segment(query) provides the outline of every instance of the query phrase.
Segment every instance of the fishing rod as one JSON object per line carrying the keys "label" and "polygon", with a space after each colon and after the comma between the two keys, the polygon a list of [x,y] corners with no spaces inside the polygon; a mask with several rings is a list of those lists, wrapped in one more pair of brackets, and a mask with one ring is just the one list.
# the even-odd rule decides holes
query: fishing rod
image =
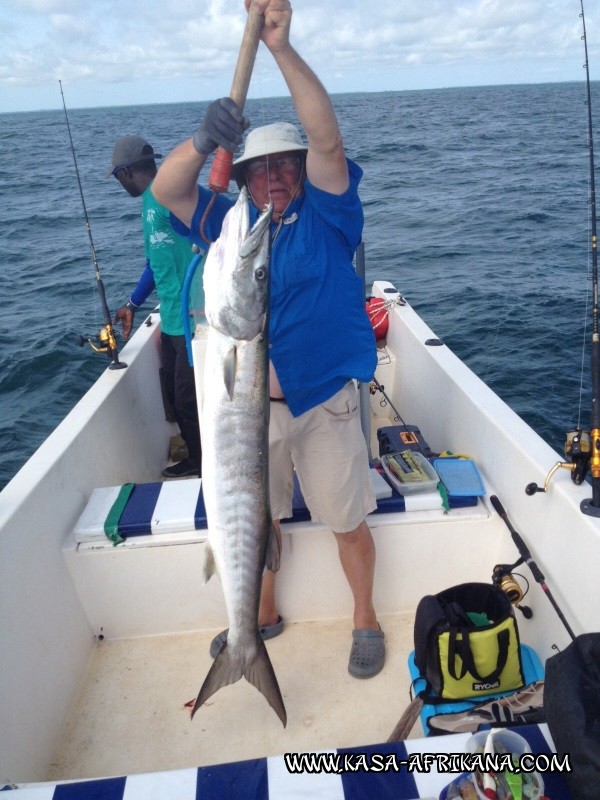
{"label": "fishing rod", "polygon": [[592,498],[582,501],[580,508],[584,514],[600,517],[600,338],[598,320],[599,316],[598,295],[598,276],[596,210],[595,177],[592,118],[591,91],[587,39],[583,1],[580,0],[585,60],[587,104],[589,152],[591,228],[592,278],[592,332],[591,355],[592,400],[590,440],[590,466],[592,478]]}
{"label": "fishing rod", "polygon": [[95,352],[106,353],[111,360],[110,369],[121,369],[127,366],[124,362],[119,361],[116,338],[107,303],[104,285],[100,273],[98,261],[92,235],[75,153],[67,111],[61,80],[59,80],[60,89],[69,139],[84,216],[85,224],[88,236],[93,266],[104,318],[105,326],[97,333],[98,346],[89,339],[79,336],[78,343],[82,346],[87,342]]}
{"label": "fishing rod", "polygon": [[576,636],[569,624],[546,583],[545,577],[532,557],[530,552],[524,541],[512,525],[502,504],[497,496],[492,495],[489,500],[496,511],[503,520],[510,531],[513,541],[517,548],[521,556],[522,561],[516,563],[526,563],[531,571],[534,578],[538,583],[548,598],[566,629],[572,639],[575,640]]}
{"label": "fishing rod", "polygon": [[583,0],[580,0],[582,27],[585,58],[587,120],[590,181],[590,244],[592,260],[592,328],[591,351],[591,383],[592,405],[589,432],[579,428],[567,432],[564,451],[568,461],[555,464],[547,476],[543,488],[534,483],[529,483],[525,490],[528,495],[547,491],[552,477],[559,468],[571,470],[571,478],[576,485],[582,484],[589,468],[591,472],[592,497],[581,502],[580,507],[582,513],[600,518],[600,350],[597,233],[595,176],[591,92],[587,38]]}
{"label": "fishing rod", "polygon": [[421,436],[419,439],[418,429],[412,430],[407,424],[385,390],[385,386],[380,383],[375,376],[368,387],[370,395],[375,395],[376,392],[380,392],[383,397],[380,404],[384,408],[386,401],[393,411],[395,416],[395,420],[399,421],[405,429],[401,434],[402,443],[410,447],[416,446],[417,450],[427,459],[431,459],[435,454]]}

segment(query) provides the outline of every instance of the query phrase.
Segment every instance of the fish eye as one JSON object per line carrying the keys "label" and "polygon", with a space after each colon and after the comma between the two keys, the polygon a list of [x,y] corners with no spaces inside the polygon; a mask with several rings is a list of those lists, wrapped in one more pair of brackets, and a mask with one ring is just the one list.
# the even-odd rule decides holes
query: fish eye
{"label": "fish eye", "polygon": [[266,276],[266,272],[264,268],[260,267],[255,270],[255,276],[257,280],[262,281]]}

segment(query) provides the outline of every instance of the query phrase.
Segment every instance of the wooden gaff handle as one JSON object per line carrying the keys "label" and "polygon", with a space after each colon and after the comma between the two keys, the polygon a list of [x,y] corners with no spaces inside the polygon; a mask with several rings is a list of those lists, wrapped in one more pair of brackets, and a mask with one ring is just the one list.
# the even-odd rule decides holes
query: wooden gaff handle
{"label": "wooden gaff handle", "polygon": [[[264,20],[263,15],[257,12],[253,3],[249,10],[231,88],[230,95],[240,110],[243,111]],[[208,183],[209,188],[214,192],[220,192],[227,191],[229,184],[232,170],[233,154],[221,147],[218,147],[212,165]]]}

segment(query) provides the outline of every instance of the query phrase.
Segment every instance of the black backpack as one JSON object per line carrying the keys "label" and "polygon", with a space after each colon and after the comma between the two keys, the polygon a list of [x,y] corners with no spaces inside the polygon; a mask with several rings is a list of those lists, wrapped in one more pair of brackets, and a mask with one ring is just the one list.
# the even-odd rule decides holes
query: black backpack
{"label": "black backpack", "polygon": [[579,635],[566,649],[548,659],[546,664],[544,704],[547,721],[558,754],[562,757],[568,754],[572,771],[564,776],[574,800],[597,800],[600,795],[600,632]]}
{"label": "black backpack", "polygon": [[[443,700],[475,699],[521,688],[525,684],[517,625],[511,604],[504,592],[496,585],[480,583],[465,583],[422,598],[417,608],[414,628],[415,664],[421,675],[428,683],[424,698],[428,703]],[[485,621],[475,622],[471,615],[480,615]]]}

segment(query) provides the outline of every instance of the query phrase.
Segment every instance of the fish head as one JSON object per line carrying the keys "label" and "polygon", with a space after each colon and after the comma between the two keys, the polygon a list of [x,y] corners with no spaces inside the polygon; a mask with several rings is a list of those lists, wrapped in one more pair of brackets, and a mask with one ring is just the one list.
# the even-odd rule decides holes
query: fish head
{"label": "fish head", "polygon": [[211,247],[205,263],[204,282],[206,300],[205,311],[209,324],[225,335],[237,340],[252,340],[263,331],[269,304],[270,225],[272,216],[272,205],[268,206],[260,215],[255,224],[250,229],[248,196],[245,186],[241,191],[236,204],[227,214],[220,237]]}
{"label": "fish head", "polygon": [[[229,294],[230,303],[241,318],[247,321],[250,334],[241,338],[253,338],[262,328],[269,301],[270,226],[273,208],[271,203],[260,215],[254,225],[242,240],[239,249],[237,262],[233,271]],[[259,328],[252,336],[252,330],[258,322],[262,323]]]}

